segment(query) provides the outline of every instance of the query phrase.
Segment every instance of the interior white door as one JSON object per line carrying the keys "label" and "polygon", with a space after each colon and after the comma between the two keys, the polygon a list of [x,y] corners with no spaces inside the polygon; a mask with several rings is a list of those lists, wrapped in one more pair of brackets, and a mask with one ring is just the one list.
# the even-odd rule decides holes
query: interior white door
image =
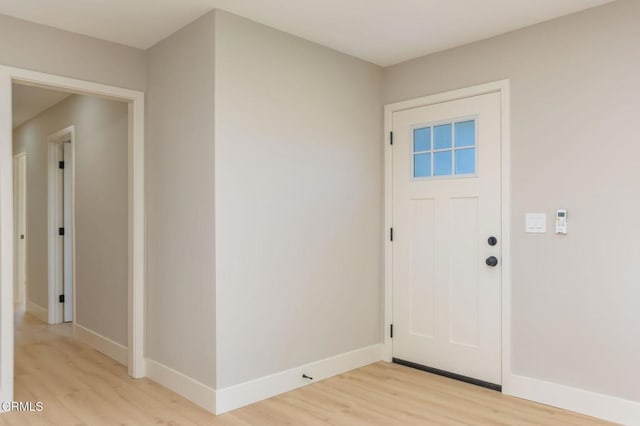
{"label": "interior white door", "polygon": [[498,92],[400,111],[393,114],[393,358],[492,384],[501,385],[501,270],[500,265],[501,209],[500,202],[501,180],[501,106]]}
{"label": "interior white door", "polygon": [[73,213],[72,198],[72,151],[70,142],[63,142],[63,149],[64,165],[63,174],[63,201],[64,239],[64,252],[63,256],[64,280],[63,289],[64,299],[63,322],[69,322],[73,320],[73,250],[72,246],[73,238],[73,222],[72,217]]}
{"label": "interior white door", "polygon": [[14,304],[21,304],[25,303],[26,283],[26,187],[26,154],[20,154],[14,157],[14,181],[15,235],[15,262],[16,266],[15,273],[14,300]]}

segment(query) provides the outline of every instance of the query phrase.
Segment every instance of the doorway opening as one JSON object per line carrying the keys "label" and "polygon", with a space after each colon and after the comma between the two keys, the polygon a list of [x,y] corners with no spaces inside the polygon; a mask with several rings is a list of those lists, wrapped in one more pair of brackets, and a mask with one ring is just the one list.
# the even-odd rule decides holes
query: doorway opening
{"label": "doorway opening", "polygon": [[[14,313],[19,313],[19,306],[13,304],[23,297],[25,309],[34,311],[34,316],[45,322],[72,321],[66,327],[88,344],[127,366],[129,375],[134,378],[145,377],[145,364],[143,354],[144,222],[144,96],[142,92],[4,66],[0,66],[0,171],[0,244],[0,265],[15,264],[14,268],[0,268],[0,400],[11,401],[14,395]],[[109,179],[97,179],[90,185],[83,178],[81,187],[77,189],[76,128],[68,123],[63,126],[49,122],[39,124],[48,130],[41,139],[44,150],[37,155],[13,150],[13,99],[15,87],[62,92],[70,99],[92,98],[96,100],[121,104],[124,109],[117,123],[99,123],[93,128],[107,132],[117,127],[122,137],[118,172],[112,175],[121,183],[117,202],[113,203],[110,197],[116,193],[100,185]],[[123,268],[111,278],[119,283],[119,296],[124,302],[114,316],[124,321],[123,334],[118,338],[110,339],[92,330],[99,326],[86,327],[78,320],[78,278],[75,259],[77,243],[84,247],[93,245],[98,253],[114,252]],[[92,214],[107,209],[111,203],[119,206],[117,227],[104,223],[94,223],[92,228],[101,229],[106,236],[117,228],[122,236],[116,244],[90,235],[79,242],[75,230],[78,219],[91,222]],[[104,143],[105,153],[83,147],[84,158],[102,159],[110,146]],[[85,262],[91,270],[113,266],[108,262],[95,255],[93,263]],[[24,187],[40,182],[44,189],[20,191],[22,173],[26,175]],[[85,202],[81,217],[77,215],[76,195],[83,190]],[[96,306],[109,305],[98,288],[92,290],[100,301]],[[34,265],[43,260],[42,277],[38,277]],[[43,212],[42,219],[32,219],[29,212]],[[50,273],[53,268],[55,286],[48,287]],[[100,140],[96,132],[83,140]],[[104,313],[98,310],[93,317],[104,320]],[[38,235],[45,238],[36,244],[34,239]],[[26,289],[21,297],[21,281]],[[80,108],[85,114],[91,108]],[[21,227],[21,214],[26,217]],[[49,310],[52,301],[58,304]],[[48,120],[36,114],[36,119]],[[85,292],[85,300],[91,292]],[[85,277],[82,282],[91,282]]]}

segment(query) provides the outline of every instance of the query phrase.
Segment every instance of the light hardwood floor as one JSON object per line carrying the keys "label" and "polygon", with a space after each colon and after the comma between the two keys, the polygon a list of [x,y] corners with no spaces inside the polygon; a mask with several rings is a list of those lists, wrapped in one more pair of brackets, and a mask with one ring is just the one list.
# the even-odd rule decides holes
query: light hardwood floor
{"label": "light hardwood floor", "polygon": [[17,313],[16,318],[16,360],[15,399],[22,401],[44,401],[44,411],[40,413],[7,413],[0,415],[0,425],[153,425],[313,425],[317,424],[350,425],[591,425],[607,423],[565,411],[505,396],[499,393],[397,365],[379,363],[281,395],[259,403],[216,417],[179,396],[147,379],[135,380],[128,378],[125,367],[72,338],[70,325],[49,326],[30,316]]}

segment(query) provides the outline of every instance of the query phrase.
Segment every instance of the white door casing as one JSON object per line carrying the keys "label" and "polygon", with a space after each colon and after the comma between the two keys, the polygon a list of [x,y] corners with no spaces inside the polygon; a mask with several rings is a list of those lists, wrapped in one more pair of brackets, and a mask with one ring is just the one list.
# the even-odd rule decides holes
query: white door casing
{"label": "white door casing", "polygon": [[12,119],[12,83],[17,83],[64,90],[76,93],[100,96],[127,102],[129,106],[129,248],[128,371],[130,376],[137,378],[145,376],[144,342],[144,282],[145,278],[144,263],[145,256],[144,171],[144,93],[138,91],[8,66],[0,65],[0,344],[0,401],[9,401],[13,400],[13,285],[14,263],[13,186]]}
{"label": "white door casing", "polygon": [[[392,114],[393,135],[392,210],[394,236],[392,268],[393,294],[393,357],[493,384],[501,384],[501,265],[494,267],[486,265],[485,259],[493,255],[501,263],[501,118],[500,93],[491,93],[397,111]],[[475,175],[413,178],[413,129],[475,118],[477,163]],[[497,246],[490,246],[486,240],[492,236],[498,240]]]}
{"label": "white door casing", "polygon": [[[13,166],[12,127],[11,122],[12,94],[10,74],[0,68],[0,401],[11,401],[13,397],[13,354],[14,350],[13,325],[14,248],[13,197]],[[0,406],[0,412],[4,411]]]}

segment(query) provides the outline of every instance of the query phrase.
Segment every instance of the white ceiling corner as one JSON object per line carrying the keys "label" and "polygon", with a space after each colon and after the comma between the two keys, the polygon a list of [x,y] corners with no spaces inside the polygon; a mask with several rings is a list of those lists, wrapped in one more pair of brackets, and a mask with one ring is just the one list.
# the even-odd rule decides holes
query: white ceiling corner
{"label": "white ceiling corner", "polygon": [[614,0],[366,0],[103,0],[1,0],[0,13],[26,20],[142,49],[148,48],[213,8],[225,10],[382,66],[386,66],[434,52],[480,40],[578,11],[607,3]]}

